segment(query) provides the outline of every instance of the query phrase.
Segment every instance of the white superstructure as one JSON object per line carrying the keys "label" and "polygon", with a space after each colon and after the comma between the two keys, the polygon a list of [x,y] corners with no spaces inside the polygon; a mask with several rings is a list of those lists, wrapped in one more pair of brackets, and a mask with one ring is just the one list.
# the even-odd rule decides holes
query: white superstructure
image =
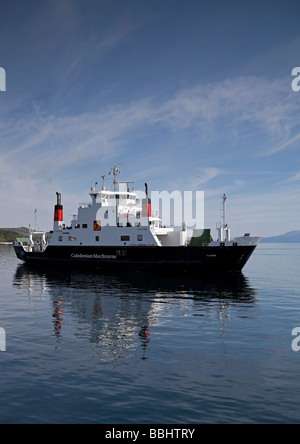
{"label": "white superstructure", "polygon": [[126,187],[121,187],[118,181],[119,169],[116,165],[113,169],[113,191],[106,188],[105,176],[102,177],[103,181],[101,190],[96,183],[90,190],[91,203],[79,203],[78,213],[71,222],[70,226],[66,226],[63,220],[61,197],[59,193],[55,213],[53,234],[49,245],[70,246],[156,246],[185,246],[187,242],[187,233],[184,225],[181,231],[176,231],[171,227],[162,227],[161,219],[156,215],[152,215],[151,201],[148,196],[148,188],[146,184],[145,198],[140,199],[133,189],[130,191],[129,186],[130,182],[126,182]]}

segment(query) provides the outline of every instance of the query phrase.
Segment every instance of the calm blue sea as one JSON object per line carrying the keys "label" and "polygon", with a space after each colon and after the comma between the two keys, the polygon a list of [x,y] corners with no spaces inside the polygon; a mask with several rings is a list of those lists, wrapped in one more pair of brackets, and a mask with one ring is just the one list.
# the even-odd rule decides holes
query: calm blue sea
{"label": "calm blue sea", "polygon": [[18,262],[11,247],[0,246],[0,327],[6,331],[6,351],[0,353],[0,423],[96,423],[107,424],[278,423],[300,423],[300,354],[292,350],[292,330],[300,325],[300,245],[261,244],[239,278],[190,280],[162,279],[152,275],[118,276],[76,274],[60,271],[34,271]]}

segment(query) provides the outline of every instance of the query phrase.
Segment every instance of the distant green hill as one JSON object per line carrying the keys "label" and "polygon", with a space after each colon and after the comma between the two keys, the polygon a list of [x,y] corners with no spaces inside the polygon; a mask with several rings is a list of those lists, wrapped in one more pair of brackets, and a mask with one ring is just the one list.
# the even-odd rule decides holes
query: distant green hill
{"label": "distant green hill", "polygon": [[17,238],[19,238],[26,237],[28,234],[28,229],[22,227],[20,228],[6,228],[0,229],[0,242],[13,242],[17,240]]}

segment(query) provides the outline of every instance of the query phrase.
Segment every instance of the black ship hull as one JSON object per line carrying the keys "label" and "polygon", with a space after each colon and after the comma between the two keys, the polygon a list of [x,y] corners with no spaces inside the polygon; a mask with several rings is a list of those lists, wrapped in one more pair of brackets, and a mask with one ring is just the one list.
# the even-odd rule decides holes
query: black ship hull
{"label": "black ship hull", "polygon": [[137,271],[163,273],[169,273],[178,275],[187,274],[197,275],[209,274],[240,273],[257,246],[221,246],[199,247],[123,247],[61,246],[48,246],[44,252],[27,252],[22,245],[15,245],[16,254],[19,259],[29,264],[50,266],[57,265],[61,267],[82,268],[92,269],[101,272],[106,270],[119,272],[126,271]]}

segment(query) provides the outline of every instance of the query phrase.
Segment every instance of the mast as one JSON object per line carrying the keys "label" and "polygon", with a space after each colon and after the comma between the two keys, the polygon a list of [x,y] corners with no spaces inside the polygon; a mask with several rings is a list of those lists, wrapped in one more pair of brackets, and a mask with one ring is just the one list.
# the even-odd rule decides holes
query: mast
{"label": "mast", "polygon": [[110,175],[112,171],[113,175],[113,179],[114,191],[117,192],[118,190],[118,176],[120,173],[120,166],[115,164],[110,173]]}
{"label": "mast", "polygon": [[230,241],[230,226],[226,221],[226,205],[227,197],[225,193],[222,197],[222,216],[223,222],[221,222],[217,224],[218,236],[219,241],[222,242],[225,240],[227,241]]}
{"label": "mast", "polygon": [[36,208],[34,212],[35,216],[35,231],[38,231],[38,211]]}
{"label": "mast", "polygon": [[102,176],[101,175],[102,181],[102,190],[104,190],[105,192],[106,188],[106,175]]}
{"label": "mast", "polygon": [[225,228],[227,224],[226,223],[226,205],[227,197],[225,193],[223,196],[223,224],[224,228]]}

